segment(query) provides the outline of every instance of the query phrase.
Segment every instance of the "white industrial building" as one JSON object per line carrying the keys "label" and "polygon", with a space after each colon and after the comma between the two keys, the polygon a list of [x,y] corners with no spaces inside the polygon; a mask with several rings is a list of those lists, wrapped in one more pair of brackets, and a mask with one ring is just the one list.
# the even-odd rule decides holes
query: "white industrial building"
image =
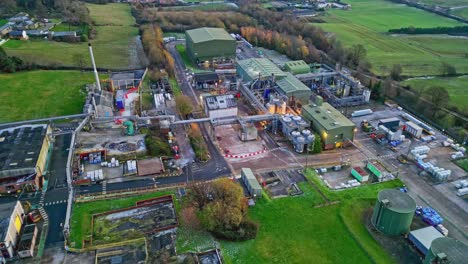
{"label": "white industrial building", "polygon": [[205,114],[206,112],[207,117],[212,118],[218,118],[237,117],[238,113],[237,101],[233,94],[228,95],[208,96],[204,98]]}

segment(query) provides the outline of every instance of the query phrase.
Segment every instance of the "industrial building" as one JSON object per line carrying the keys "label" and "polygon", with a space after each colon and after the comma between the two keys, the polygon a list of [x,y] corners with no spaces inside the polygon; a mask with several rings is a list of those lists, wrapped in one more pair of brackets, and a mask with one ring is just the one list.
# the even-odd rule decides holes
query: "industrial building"
{"label": "industrial building", "polygon": [[297,61],[290,61],[285,63],[284,65],[284,69],[289,72],[295,75],[300,74],[306,74],[311,72],[310,66],[304,61],[303,60],[299,60]]}
{"label": "industrial building", "polygon": [[296,78],[290,73],[287,73],[285,77],[276,81],[277,88],[276,90],[279,94],[287,96],[288,100],[288,106],[293,104],[297,106],[294,108],[299,108],[303,105],[307,104],[309,102],[312,92],[309,88]]}
{"label": "industrial building", "polygon": [[286,73],[284,72],[268,59],[264,58],[251,58],[243,60],[237,62],[237,73],[240,78],[245,82],[251,82],[258,79],[263,80],[272,78],[279,79],[286,77]]}
{"label": "industrial building", "polygon": [[51,127],[45,125],[26,125],[0,130],[0,193],[12,193],[17,192],[23,189],[27,191],[35,191],[42,188],[44,174],[46,173],[48,160],[50,156],[51,142],[47,134],[51,133]]}
{"label": "industrial building", "polygon": [[302,107],[302,115],[307,121],[311,122],[311,127],[321,136],[324,149],[331,149],[343,146],[354,140],[355,124],[348,119],[337,110],[327,103],[322,103],[323,99],[319,96],[317,96],[315,104],[310,104]]}
{"label": "industrial building", "polygon": [[241,171],[241,178],[248,190],[251,196],[256,197],[261,197],[262,193],[262,189],[255,176],[250,168],[242,168]]}
{"label": "industrial building", "polygon": [[395,189],[387,189],[379,192],[377,201],[372,216],[372,224],[380,231],[387,235],[400,235],[408,232],[413,218],[416,207],[415,201],[407,194]]}
{"label": "industrial building", "polygon": [[22,226],[23,226],[25,212],[22,205],[19,201],[12,201],[10,202],[0,203],[0,234],[1,238],[0,243],[0,249],[3,257],[8,259],[14,257]]}
{"label": "industrial building", "polygon": [[192,82],[192,86],[197,89],[212,89],[217,88],[217,86],[221,84],[221,79],[219,75],[215,72],[204,72],[202,73],[195,73],[193,76]]}
{"label": "industrial building", "polygon": [[206,116],[210,118],[218,118],[237,117],[238,111],[237,102],[233,94],[227,94],[229,95],[208,96],[204,98],[204,105]]}
{"label": "industrial building", "polygon": [[191,59],[198,64],[206,61],[222,63],[227,61],[231,61],[236,55],[236,40],[227,32],[221,28],[211,28],[205,27],[203,28],[199,28],[186,31],[186,50]]}
{"label": "industrial building", "polygon": [[430,248],[426,254],[424,261],[424,264],[439,263],[468,263],[468,246],[461,242],[451,238],[445,237],[440,237],[442,238],[437,238],[432,241]]}
{"label": "industrial building", "polygon": [[408,237],[412,244],[421,252],[425,255],[427,254],[431,246],[431,243],[435,240],[439,238],[443,238],[444,237],[437,229],[432,226],[427,227],[411,231]]}

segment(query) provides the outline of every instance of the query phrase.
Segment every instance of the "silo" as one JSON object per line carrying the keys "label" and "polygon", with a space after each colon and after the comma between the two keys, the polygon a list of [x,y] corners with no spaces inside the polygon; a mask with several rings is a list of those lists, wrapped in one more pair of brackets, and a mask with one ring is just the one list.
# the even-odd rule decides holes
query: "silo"
{"label": "silo", "polygon": [[441,263],[468,263],[468,246],[460,241],[450,238],[446,237],[442,237],[436,239],[432,241],[429,251],[428,251],[424,260],[424,264]]}
{"label": "silo", "polygon": [[400,235],[409,231],[409,230],[416,207],[415,201],[407,194],[395,189],[387,189],[379,192],[378,199],[374,208],[372,219],[372,224],[380,231],[388,235]]}

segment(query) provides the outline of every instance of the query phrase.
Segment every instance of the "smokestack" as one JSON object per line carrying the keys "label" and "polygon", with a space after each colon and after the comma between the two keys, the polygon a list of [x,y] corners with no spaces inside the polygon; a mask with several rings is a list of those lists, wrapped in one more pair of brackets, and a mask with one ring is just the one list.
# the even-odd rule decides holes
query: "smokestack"
{"label": "smokestack", "polygon": [[88,43],[89,50],[93,67],[94,71],[95,80],[96,82],[96,86],[98,89],[98,91],[101,91],[101,87],[100,84],[97,70],[94,57],[92,48],[91,43]]}

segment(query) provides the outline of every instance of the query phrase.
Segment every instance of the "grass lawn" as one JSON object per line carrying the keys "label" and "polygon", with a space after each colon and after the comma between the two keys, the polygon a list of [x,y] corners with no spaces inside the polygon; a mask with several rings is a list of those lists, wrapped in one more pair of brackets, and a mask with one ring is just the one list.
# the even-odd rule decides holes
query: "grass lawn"
{"label": "grass lawn", "polygon": [[176,79],[174,78],[170,78],[169,81],[170,84],[173,92],[174,97],[175,96],[180,95],[182,94],[180,86],[178,84]]}
{"label": "grass lawn", "polygon": [[316,182],[324,194],[331,200],[341,201],[339,204],[331,205],[315,208],[314,206],[324,203],[322,197],[307,183],[301,183],[300,187],[305,192],[302,196],[282,198],[269,201],[261,198],[255,206],[251,208],[249,214],[252,219],[260,223],[260,229],[256,239],[244,242],[221,242],[222,254],[228,263],[310,263],[310,259],[314,259],[314,263],[343,263],[343,259],[346,258],[346,263],[395,263],[391,257],[369,234],[362,221],[362,213],[373,205],[379,190],[401,186],[401,181],[395,181],[338,192],[328,190],[315,175],[311,174],[307,177]]}
{"label": "grass lawn", "polygon": [[32,71],[30,72],[22,72],[11,74],[0,74],[0,96],[1,100],[0,109],[0,122],[7,122],[55,116],[66,115],[81,113],[85,97],[85,93],[83,89],[84,85],[90,83],[94,82],[93,73],[81,73],[77,71]]}
{"label": "grass lawn", "polygon": [[468,19],[468,6],[467,8],[459,9],[458,9],[451,11],[451,15],[452,14]]}
{"label": "grass lawn", "polygon": [[181,44],[177,44],[176,47],[177,50],[181,56],[186,68],[191,70],[192,72],[196,73],[205,72],[204,70],[197,68],[193,61],[191,59],[187,54],[185,45]]}
{"label": "grass lawn", "polygon": [[62,22],[63,23],[58,24],[51,29],[51,31],[57,32],[62,31],[77,31],[81,29],[81,27],[72,25],[71,24]]}
{"label": "grass lawn", "polygon": [[368,51],[368,57],[373,65],[373,71],[378,74],[387,74],[391,65],[399,63],[403,66],[405,75],[417,75],[440,74],[440,65],[443,60],[454,65],[458,72],[468,72],[468,66],[465,55],[468,51],[468,39],[457,39],[444,36],[422,36],[412,37],[392,36],[387,33],[389,29],[412,26],[417,27],[459,26],[464,25],[459,22],[421,10],[383,0],[350,0],[349,2],[352,6],[352,10],[345,11],[332,9],[323,17],[327,23],[316,24],[326,31],[335,33],[340,41],[346,46],[350,46],[354,44],[363,44]]}
{"label": "grass lawn", "polygon": [[418,2],[421,2],[428,5],[436,5],[446,7],[452,7],[459,6],[468,5],[468,0],[421,0]]}
{"label": "grass lawn", "polygon": [[409,85],[411,88],[416,90],[421,89],[425,89],[431,86],[439,86],[444,87],[448,90],[450,97],[450,103],[455,106],[462,110],[467,107],[468,97],[467,86],[468,88],[468,76],[463,76],[459,77],[453,77],[425,79],[412,79],[402,82],[403,85]]}
{"label": "grass lawn", "polygon": [[468,159],[460,159],[454,162],[460,167],[467,172],[468,172]]}
{"label": "grass lawn", "polygon": [[[116,4],[101,5],[86,4],[90,12],[91,17],[96,25],[97,37],[91,41],[93,44],[94,54],[98,67],[118,69],[125,69],[130,67],[131,59],[131,53],[134,39],[138,34],[138,29],[134,27],[135,21],[130,12],[130,6],[126,4]],[[88,47],[87,43],[69,43],[40,40],[24,41],[12,40],[2,45],[9,56],[17,56],[25,60],[37,63],[43,65],[57,65],[76,66],[72,59],[74,54],[84,54],[88,66],[91,67],[88,51]]]}
{"label": "grass lawn", "polygon": [[[174,191],[160,191],[157,192],[134,196],[126,198],[106,200],[83,203],[75,203],[71,217],[70,232],[71,248],[83,248],[83,240],[91,238],[91,218],[93,214],[134,206],[137,201],[153,198],[169,194],[174,194]],[[175,199],[176,207],[177,209],[177,202]]]}
{"label": "grass lawn", "polygon": [[9,21],[5,19],[0,19],[0,27],[4,25]]}

